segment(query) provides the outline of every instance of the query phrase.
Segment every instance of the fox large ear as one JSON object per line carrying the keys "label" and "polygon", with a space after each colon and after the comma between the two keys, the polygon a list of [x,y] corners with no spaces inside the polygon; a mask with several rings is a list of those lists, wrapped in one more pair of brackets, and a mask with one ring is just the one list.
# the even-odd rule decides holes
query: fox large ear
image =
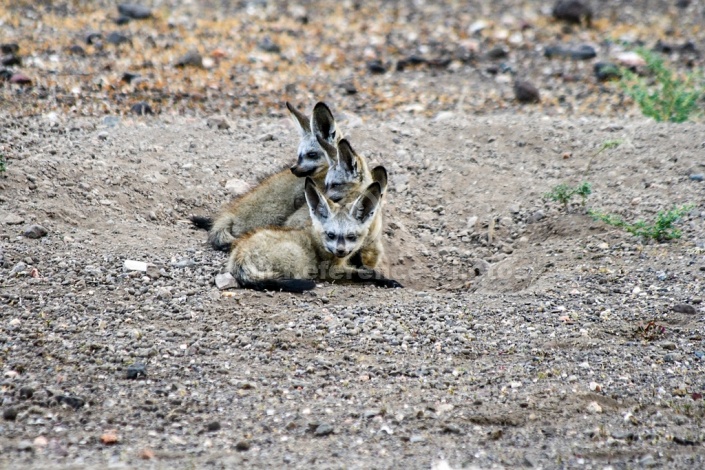
{"label": "fox large ear", "polygon": [[380,184],[382,195],[386,192],[388,181],[388,177],[386,169],[382,166],[378,166],[374,168],[371,173],[372,175],[372,181]]}
{"label": "fox large ear", "polygon": [[381,187],[379,182],[374,182],[368,186],[355,202],[351,209],[351,215],[357,220],[362,223],[368,222],[378,209],[381,199]]}
{"label": "fox large ear", "polygon": [[327,201],[318,189],[314,181],[308,176],[305,183],[305,196],[309,209],[312,218],[320,220],[329,218],[330,213],[330,208]]}
{"label": "fox large ear", "polygon": [[343,166],[347,172],[354,173],[358,171],[357,164],[357,158],[355,152],[347,139],[342,139],[338,144],[338,158],[339,164]]}
{"label": "fox large ear", "polygon": [[299,131],[301,135],[311,134],[311,128],[309,123],[309,119],[295,108],[288,102],[286,102],[286,106],[290,114],[290,116],[296,127]]}
{"label": "fox large ear", "polygon": [[318,102],[314,107],[310,127],[316,135],[318,135],[331,142],[335,142],[337,137],[337,128],[335,120],[332,113],[327,105],[322,102]]}
{"label": "fox large ear", "polygon": [[316,138],[318,143],[323,149],[326,155],[327,161],[328,159],[329,166],[333,166],[336,160],[338,151],[336,147],[330,144],[323,138],[320,135],[316,134]]}

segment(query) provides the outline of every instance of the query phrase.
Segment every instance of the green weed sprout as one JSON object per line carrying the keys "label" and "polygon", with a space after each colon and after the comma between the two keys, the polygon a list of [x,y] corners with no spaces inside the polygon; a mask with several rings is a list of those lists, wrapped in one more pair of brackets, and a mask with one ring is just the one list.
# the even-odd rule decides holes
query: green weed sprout
{"label": "green weed sprout", "polygon": [[637,53],[645,59],[647,69],[654,75],[655,85],[648,85],[646,80],[627,68],[621,70],[620,86],[639,106],[643,114],[658,121],[667,121],[678,123],[686,121],[698,108],[698,101],[705,92],[705,88],[697,83],[702,77],[701,73],[689,73],[682,79],[677,76],[675,72],[666,66],[663,59],[656,54],[644,48],[638,48]]}
{"label": "green weed sprout", "polygon": [[684,206],[676,207],[667,211],[659,211],[653,223],[648,223],[642,220],[640,220],[632,224],[626,222],[618,216],[611,214],[605,214],[594,211],[590,211],[590,215],[596,220],[602,221],[608,225],[620,228],[635,236],[647,239],[652,239],[661,242],[680,238],[682,232],[673,225],[685,214],[693,208],[692,204]]}

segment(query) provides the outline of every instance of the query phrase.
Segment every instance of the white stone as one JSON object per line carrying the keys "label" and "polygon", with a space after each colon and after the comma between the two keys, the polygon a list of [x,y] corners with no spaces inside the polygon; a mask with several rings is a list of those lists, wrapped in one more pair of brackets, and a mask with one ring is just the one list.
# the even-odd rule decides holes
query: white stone
{"label": "white stone", "polygon": [[149,263],[139,261],[131,260],[125,260],[124,265],[124,269],[132,271],[136,271],[147,272],[148,264]]}
{"label": "white stone", "polygon": [[216,275],[215,279],[215,283],[218,289],[223,290],[223,289],[234,288],[238,287],[238,283],[230,273],[228,272]]}

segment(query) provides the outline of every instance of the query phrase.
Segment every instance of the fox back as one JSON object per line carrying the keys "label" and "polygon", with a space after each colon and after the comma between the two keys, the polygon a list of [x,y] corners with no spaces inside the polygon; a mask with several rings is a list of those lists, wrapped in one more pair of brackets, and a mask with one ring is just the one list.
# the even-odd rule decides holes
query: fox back
{"label": "fox back", "polygon": [[325,103],[319,102],[315,106],[310,120],[290,104],[286,103],[291,118],[298,130],[300,139],[296,163],[288,170],[284,170],[267,178],[251,191],[239,198],[235,199],[225,206],[215,220],[204,217],[193,216],[191,220],[197,227],[209,229],[208,240],[215,249],[227,251],[235,238],[256,228],[271,225],[282,226],[290,215],[305,204],[304,191],[304,176],[311,176],[318,181],[323,181],[328,165],[326,154],[318,142],[317,135],[325,142],[335,143],[341,136],[332,113]]}

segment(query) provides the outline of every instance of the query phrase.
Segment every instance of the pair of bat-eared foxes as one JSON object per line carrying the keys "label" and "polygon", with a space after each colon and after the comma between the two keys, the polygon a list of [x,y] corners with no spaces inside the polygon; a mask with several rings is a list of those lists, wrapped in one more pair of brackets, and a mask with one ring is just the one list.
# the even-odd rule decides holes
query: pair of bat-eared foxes
{"label": "pair of bat-eared foxes", "polygon": [[315,280],[366,283],[388,288],[403,287],[397,281],[385,277],[378,269],[384,259],[382,204],[387,185],[387,172],[382,165],[369,170],[365,158],[355,152],[347,140],[343,139],[330,110],[325,103],[318,102],[310,119],[286,102],[287,108],[300,134],[297,163],[291,168],[270,176],[248,193],[230,202],[214,219],[198,216],[190,217],[195,226],[209,231],[208,240],[216,250],[230,251],[227,269],[242,287],[260,290],[299,292],[314,289]]}

